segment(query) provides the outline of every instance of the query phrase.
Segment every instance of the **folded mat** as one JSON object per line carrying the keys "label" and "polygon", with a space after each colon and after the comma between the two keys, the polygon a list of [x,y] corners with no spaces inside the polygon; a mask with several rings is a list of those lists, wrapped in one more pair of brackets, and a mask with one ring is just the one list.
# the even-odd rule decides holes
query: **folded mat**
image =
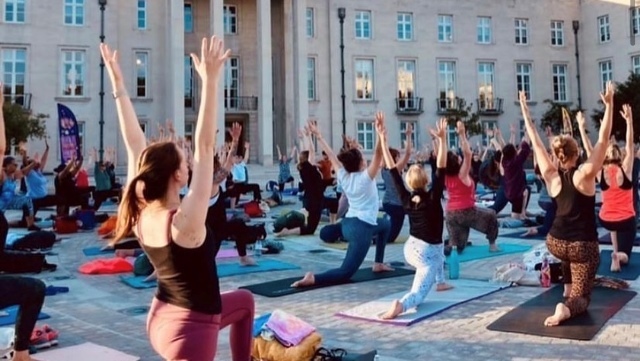
{"label": "folded mat", "polygon": [[82,250],[85,256],[95,256],[100,255],[113,254],[116,250],[112,248],[105,248],[97,246],[92,246],[94,247],[87,247]]}
{"label": "folded mat", "polygon": [[499,236],[501,238],[512,238],[521,239],[540,240],[546,240],[546,235],[542,235],[538,234],[531,236],[521,236],[526,233],[526,230],[522,230],[520,231],[505,233],[500,233]]}
{"label": "folded mat", "polygon": [[290,287],[292,283],[301,279],[302,276],[283,279],[256,284],[239,287],[242,289],[246,289],[256,294],[268,297],[278,297],[312,290],[337,285],[351,283],[356,283],[376,280],[403,276],[412,275],[415,271],[402,268],[397,268],[393,271],[389,272],[382,272],[376,273],[372,272],[371,268],[364,268],[358,270],[350,280],[336,283],[297,288]]}
{"label": "folded mat", "polygon": [[139,357],[126,354],[116,350],[92,343],[88,342],[79,345],[61,348],[49,351],[37,353],[37,360],[44,361],[84,361],[88,360],[95,361],[135,361],[139,360]]}
{"label": "folded mat", "polygon": [[[491,283],[483,281],[458,279],[446,281],[455,287],[450,290],[437,292],[434,285],[424,301],[416,308],[408,311],[391,320],[384,320],[379,317],[391,308],[392,301],[401,299],[409,290],[397,293],[372,301],[368,302],[338,313],[337,315],[345,317],[390,324],[408,326],[444,311],[455,306],[471,301],[511,286],[509,284],[497,283]],[[410,283],[407,283],[407,287],[410,287]]]}
{"label": "folded mat", "polygon": [[[458,255],[459,262],[464,262],[487,258],[516,253],[524,252],[529,250],[532,247],[528,245],[523,245],[504,243],[498,243],[497,246],[502,250],[499,252],[490,252],[487,244],[482,245],[478,245],[466,246],[461,254]],[[447,257],[447,264],[449,261],[449,257]]]}
{"label": "folded mat", "polygon": [[567,320],[555,327],[544,326],[545,319],[553,314],[557,303],[563,301],[563,286],[557,286],[518,306],[501,317],[486,328],[495,331],[509,332],[548,337],[588,341],[593,338],[610,318],[614,315],[635,296],[637,292],[619,290],[601,287],[594,287],[591,296],[591,302],[586,312],[574,318]]}
{"label": "folded mat", "polygon": [[612,250],[602,250],[600,254],[600,262],[599,267],[597,273],[598,275],[622,279],[625,280],[636,280],[640,274],[640,254],[632,254],[628,264],[622,266],[620,272],[611,272],[610,270],[612,261],[611,258]]}
{"label": "folded mat", "polygon": [[[606,232],[603,236],[599,237],[599,243],[602,244],[611,244],[611,236],[610,232]],[[634,242],[634,246],[639,246],[640,244],[640,237],[636,236],[636,238]]]}
{"label": "folded mat", "polygon": [[[6,326],[15,324],[18,310],[18,306],[12,306],[7,308],[0,310],[0,326]],[[50,316],[42,312],[41,311],[38,317],[38,320],[48,319]]]}

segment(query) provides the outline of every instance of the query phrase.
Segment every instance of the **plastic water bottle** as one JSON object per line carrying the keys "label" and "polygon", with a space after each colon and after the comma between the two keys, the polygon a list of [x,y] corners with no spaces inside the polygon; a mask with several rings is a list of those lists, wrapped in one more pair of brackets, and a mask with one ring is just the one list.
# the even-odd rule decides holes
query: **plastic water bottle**
{"label": "plastic water bottle", "polygon": [[458,255],[457,246],[453,246],[449,258],[449,279],[454,280],[459,278],[459,262]]}
{"label": "plastic water bottle", "polygon": [[263,245],[263,241],[259,239],[260,240],[257,240],[254,246],[254,256],[256,257],[260,257],[262,254]]}
{"label": "plastic water bottle", "polygon": [[380,357],[376,352],[376,355],[374,357],[374,361],[380,361]]}
{"label": "plastic water bottle", "polygon": [[551,279],[549,262],[546,256],[543,260],[540,273],[540,278],[541,286],[546,288],[550,287],[551,283]]}

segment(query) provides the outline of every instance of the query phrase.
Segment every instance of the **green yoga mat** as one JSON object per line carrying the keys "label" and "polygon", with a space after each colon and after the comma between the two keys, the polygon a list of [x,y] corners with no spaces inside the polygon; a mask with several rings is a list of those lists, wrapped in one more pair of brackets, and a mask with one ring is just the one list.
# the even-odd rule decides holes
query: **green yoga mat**
{"label": "green yoga mat", "polygon": [[356,283],[376,280],[415,274],[414,271],[402,268],[397,268],[393,271],[376,273],[372,272],[371,268],[359,269],[350,280],[336,283],[320,285],[316,285],[309,287],[295,288],[291,287],[292,283],[301,279],[302,275],[295,277],[283,279],[240,287],[242,289],[247,289],[253,293],[267,297],[279,297],[308,291],[321,288],[350,283]]}
{"label": "green yoga mat", "polygon": [[[498,244],[498,246],[501,250],[501,252],[489,252],[489,245],[482,245],[478,246],[474,245],[465,247],[462,253],[458,255],[459,262],[465,262],[487,258],[499,256],[509,254],[519,253],[527,251],[532,247],[527,245],[522,245],[503,243]],[[447,257],[447,263],[449,263],[450,257]]]}
{"label": "green yoga mat", "polygon": [[617,278],[625,280],[636,280],[640,275],[640,258],[638,258],[640,254],[636,254],[631,257],[628,264],[622,266],[620,272],[610,272],[611,264],[611,250],[603,250],[600,254],[600,264],[598,269],[597,274],[603,276]]}
{"label": "green yoga mat", "polygon": [[591,299],[587,312],[566,321],[555,327],[548,327],[544,325],[545,319],[553,314],[556,304],[563,300],[563,286],[557,286],[516,307],[488,326],[487,329],[494,331],[517,333],[539,336],[586,341],[591,340],[597,334],[607,321],[628,303],[638,293],[630,291],[625,291],[601,287],[595,287],[592,292]]}

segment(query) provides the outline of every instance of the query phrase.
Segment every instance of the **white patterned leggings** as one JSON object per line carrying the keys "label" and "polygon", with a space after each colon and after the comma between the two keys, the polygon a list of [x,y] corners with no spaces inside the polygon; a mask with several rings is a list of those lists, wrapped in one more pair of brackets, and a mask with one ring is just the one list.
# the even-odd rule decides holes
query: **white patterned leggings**
{"label": "white patterned leggings", "polygon": [[407,263],[416,268],[416,271],[411,291],[403,296],[400,301],[403,307],[403,312],[416,307],[424,300],[432,287],[435,283],[439,284],[444,282],[444,264],[445,260],[443,244],[430,244],[414,237],[410,236],[404,247],[404,255]]}

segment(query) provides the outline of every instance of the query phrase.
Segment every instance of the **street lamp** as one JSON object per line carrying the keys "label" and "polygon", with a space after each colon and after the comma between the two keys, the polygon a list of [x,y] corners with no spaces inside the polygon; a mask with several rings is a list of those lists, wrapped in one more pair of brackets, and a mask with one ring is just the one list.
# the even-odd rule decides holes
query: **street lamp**
{"label": "street lamp", "polygon": [[576,74],[577,82],[578,107],[581,111],[582,109],[581,86],[580,67],[579,48],[578,31],[580,27],[580,22],[577,20],[573,20],[572,25],[574,34],[575,52],[576,62],[577,76]]}
{"label": "street lamp", "polygon": [[343,142],[346,134],[346,106],[345,83],[345,77],[344,54],[344,22],[346,15],[346,9],[341,7],[342,8],[338,8],[338,15],[340,23],[340,41],[341,63],[341,93],[342,115],[342,128]]}
{"label": "street lamp", "polygon": [[[101,60],[100,65],[100,109],[99,128],[100,132],[99,137],[99,161],[102,162],[103,160],[104,148],[104,94],[105,96],[104,87],[104,71],[105,65],[104,60],[100,57]],[[101,17],[100,38],[100,42],[104,44],[105,36],[104,32],[105,24],[105,11],[107,3],[107,0],[97,0],[100,7]]]}

